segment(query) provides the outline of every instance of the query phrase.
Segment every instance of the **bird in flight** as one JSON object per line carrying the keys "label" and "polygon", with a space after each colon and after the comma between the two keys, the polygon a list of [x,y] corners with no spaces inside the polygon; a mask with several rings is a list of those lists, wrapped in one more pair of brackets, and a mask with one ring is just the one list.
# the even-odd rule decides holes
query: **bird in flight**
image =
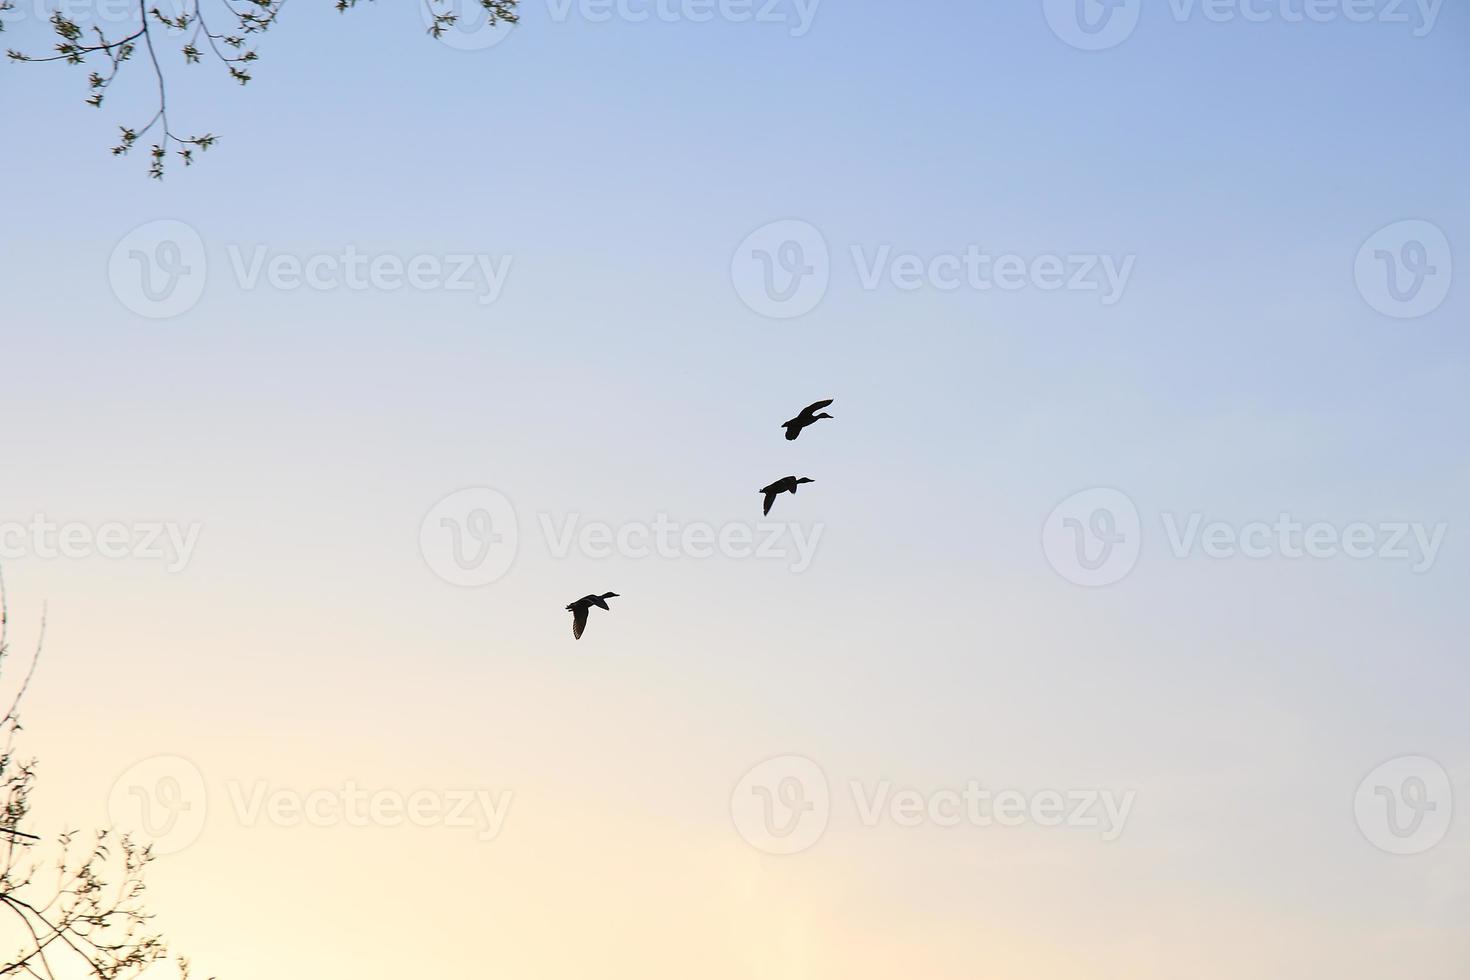
{"label": "bird in flight", "polygon": [[796,440],[803,429],[821,419],[830,419],[834,416],[820,411],[833,404],[833,398],[816,402],[802,410],[798,416],[782,424],[785,431],[786,440],[791,441]]}
{"label": "bird in flight", "polygon": [[764,494],[763,515],[768,515],[775,499],[781,493],[796,493],[800,484],[816,482],[813,479],[803,477],[799,479],[794,476],[788,476],[763,488],[759,492]]}
{"label": "bird in flight", "polygon": [[599,595],[587,595],[564,607],[573,613],[573,631],[574,639],[580,639],[586,627],[590,607],[595,605],[605,610],[609,610],[606,599],[618,597],[617,593],[610,592]]}

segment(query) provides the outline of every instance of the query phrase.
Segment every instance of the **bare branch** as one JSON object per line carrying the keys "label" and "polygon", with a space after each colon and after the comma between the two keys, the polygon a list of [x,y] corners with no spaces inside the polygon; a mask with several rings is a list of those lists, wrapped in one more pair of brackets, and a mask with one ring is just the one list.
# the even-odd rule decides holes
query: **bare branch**
{"label": "bare branch", "polygon": [[[144,0],[137,0],[137,22],[113,38],[94,25],[90,41],[78,22],[58,11],[49,20],[58,39],[53,56],[35,56],[12,49],[6,55],[14,61],[39,63],[58,62],[76,66],[92,64],[94,58],[105,64],[102,70],[89,72],[87,104],[100,108],[119,73],[141,46],[147,53],[156,84],[156,109],[143,125],[119,125],[120,137],[110,150],[114,156],[128,155],[142,137],[154,132],[149,151],[149,177],[163,179],[171,153],[190,166],[196,150],[202,152],[213,147],[219,138],[212,134],[182,136],[169,125],[167,74],[160,50],[164,40],[154,34],[161,31],[178,41],[185,66],[202,64],[206,51],[242,86],[253,80],[250,67],[259,57],[250,39],[273,28],[288,0],[156,0],[171,4],[171,14]],[[437,39],[460,20],[450,0],[421,0],[430,35]],[[487,15],[487,25],[518,22],[517,0],[477,0]],[[336,11],[345,12],[356,6],[359,0],[333,0]],[[0,0],[0,31],[4,28],[3,13],[14,8],[13,0]],[[220,14],[221,30],[212,30],[208,19]]]}
{"label": "bare branch", "polygon": [[[4,836],[4,859],[0,866],[0,904],[12,914],[4,920],[13,923],[22,942],[11,954],[0,953],[0,976],[18,975],[52,980],[81,974],[103,980],[131,980],[170,954],[165,940],[150,929],[151,914],[143,903],[145,870],[153,858],[150,846],[136,844],[130,836],[101,829],[93,834],[91,846],[83,851],[75,847],[76,835],[70,832],[58,834],[55,882],[49,887],[37,882],[38,868],[30,852],[42,839],[17,827],[30,813],[30,795],[36,780],[35,760],[17,761],[12,747],[16,733],[20,731],[19,706],[32,681],[44,645],[45,619],[44,612],[36,652],[10,709],[0,721],[6,731],[4,748],[0,753],[0,836]],[[9,653],[8,596],[0,573],[0,667]],[[179,974],[187,980],[189,968],[187,959],[178,958]]]}

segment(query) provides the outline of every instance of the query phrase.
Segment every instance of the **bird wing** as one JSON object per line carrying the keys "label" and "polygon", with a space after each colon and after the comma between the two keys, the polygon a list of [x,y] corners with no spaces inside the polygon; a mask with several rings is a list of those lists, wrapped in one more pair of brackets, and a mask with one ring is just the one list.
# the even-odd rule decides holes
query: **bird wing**
{"label": "bird wing", "polygon": [[827,399],[813,403],[802,411],[802,416],[808,417],[828,407],[833,404],[834,399]]}
{"label": "bird wing", "polygon": [[802,426],[799,422],[794,421],[785,425],[785,440],[792,441],[797,439],[800,433]]}
{"label": "bird wing", "polygon": [[585,629],[588,617],[588,607],[579,605],[573,609],[573,631],[574,639],[580,639]]}
{"label": "bird wing", "polygon": [[763,515],[768,515],[779,491],[771,490],[767,489],[764,494]]}

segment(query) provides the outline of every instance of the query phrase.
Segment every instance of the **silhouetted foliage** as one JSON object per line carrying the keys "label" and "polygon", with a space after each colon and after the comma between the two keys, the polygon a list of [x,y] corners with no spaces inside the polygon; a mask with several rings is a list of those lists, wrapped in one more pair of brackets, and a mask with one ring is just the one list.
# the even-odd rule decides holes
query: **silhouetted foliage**
{"label": "silhouetted foliage", "polygon": [[[18,710],[39,661],[45,632],[44,612],[35,654],[18,691],[0,723],[0,847],[5,853],[0,869],[0,911],[0,924],[0,974],[59,980],[81,976],[118,980],[134,977],[170,954],[165,940],[150,928],[151,915],[144,905],[144,871],[152,859],[151,847],[135,843],[129,836],[102,829],[85,838],[75,832],[61,833],[52,847],[37,836],[19,829],[29,812],[37,771],[35,759],[18,759],[15,753],[16,736],[22,731]],[[8,612],[3,576],[0,576],[0,668],[10,653]],[[190,975],[188,959],[178,957],[176,963],[184,980]]]}
{"label": "silhouetted foliage", "polygon": [[[149,175],[161,180],[172,151],[187,165],[193,164],[195,152],[209,150],[219,139],[215,134],[181,135],[171,127],[168,105],[168,78],[163,58],[176,45],[185,66],[199,65],[208,58],[223,65],[231,77],[243,86],[252,80],[252,67],[258,59],[257,38],[273,27],[288,0],[159,0],[150,6],[148,0],[137,0],[135,21],[110,34],[95,24],[86,32],[76,20],[57,10],[49,20],[57,39],[52,56],[37,56],[10,49],[6,55],[17,62],[56,62],[89,68],[87,104],[101,108],[111,86],[124,68],[142,50],[157,82],[156,112],[142,125],[119,125],[120,138],[110,151],[117,156],[127,155],[149,133]],[[437,38],[459,21],[451,0],[419,0],[426,10],[429,34]],[[486,12],[488,25],[518,22],[517,0],[475,0]],[[0,31],[4,30],[3,12],[15,9],[15,0],[0,0]],[[341,13],[357,5],[358,0],[331,0]]]}

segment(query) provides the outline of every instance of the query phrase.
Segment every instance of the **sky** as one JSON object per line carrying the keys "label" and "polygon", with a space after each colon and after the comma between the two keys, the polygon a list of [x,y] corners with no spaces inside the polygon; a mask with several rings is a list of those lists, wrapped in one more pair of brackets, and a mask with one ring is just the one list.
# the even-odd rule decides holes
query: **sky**
{"label": "sky", "polygon": [[[413,3],[288,5],[245,86],[165,51],[174,127],[220,138],[194,165],[151,182],[142,156],[110,157],[116,129],[152,114],[150,69],[130,62],[101,111],[87,106],[84,68],[0,65],[6,232],[0,239],[0,551],[20,664],[47,609],[46,651],[24,706],[25,748],[42,760],[31,832],[116,825],[156,841],[148,895],[159,926],[205,977],[793,978],[1463,978],[1470,949],[1470,736],[1463,585],[1470,570],[1466,270],[1470,10],[1452,0],[1145,0],[916,5],[524,0],[514,29],[465,22],[435,41]],[[46,0],[17,0],[3,43],[45,49]],[[790,473],[815,479],[761,517],[759,488]],[[826,397],[832,416],[785,442],[779,423]],[[616,591],[573,641],[566,603]],[[126,24],[126,6],[72,4]]]}

